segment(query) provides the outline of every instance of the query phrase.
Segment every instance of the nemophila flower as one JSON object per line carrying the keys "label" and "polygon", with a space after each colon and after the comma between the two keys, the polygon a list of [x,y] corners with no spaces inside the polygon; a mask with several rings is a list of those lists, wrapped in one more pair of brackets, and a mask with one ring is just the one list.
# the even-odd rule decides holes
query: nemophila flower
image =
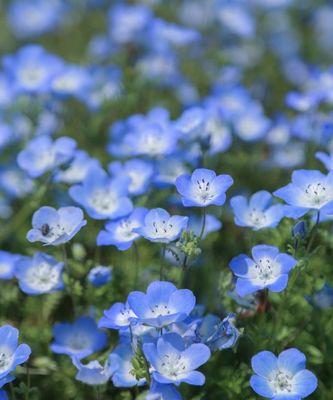
{"label": "nemophila flower", "polygon": [[70,356],[74,356],[79,360],[103,349],[107,343],[107,337],[106,333],[99,330],[95,321],[90,317],[80,317],[73,323],[58,323],[54,325],[53,330],[54,341],[50,347],[53,352],[57,354],[65,354]]}
{"label": "nemophila flower", "polygon": [[235,315],[233,314],[229,314],[222,320],[218,317],[211,314],[207,314],[200,323],[196,332],[197,336],[200,341],[208,346],[213,351],[218,350],[222,350],[230,348],[234,346],[237,342],[240,335],[240,331],[235,327],[234,323]]}
{"label": "nemophila flower", "polygon": [[160,208],[156,208],[149,211],[145,216],[143,225],[137,228],[135,228],[132,230],[147,239],[153,242],[168,243],[173,241],[180,237],[182,231],[186,229],[188,222],[188,217],[178,216],[172,216],[165,210]]}
{"label": "nemophila flower", "polygon": [[230,263],[230,268],[237,277],[236,290],[238,294],[242,297],[262,289],[266,288],[274,292],[280,292],[286,288],[288,281],[288,274],[292,268],[294,268],[297,262],[294,258],[287,254],[283,253],[279,253],[279,249],[277,247],[265,245],[257,245],[252,248],[252,254],[253,260],[244,254],[242,254],[232,259]]}
{"label": "nemophila flower", "polygon": [[233,183],[233,179],[228,175],[218,175],[212,170],[200,168],[202,169],[197,169],[190,175],[185,174],[178,177],[175,184],[178,191],[181,194],[184,207],[190,207],[194,206],[201,207],[205,207],[211,205],[215,205],[219,206],[223,205],[226,199],[226,191]]}
{"label": "nemophila flower", "polygon": [[144,225],[144,221],[148,211],[146,208],[141,207],[137,207],[127,216],[119,219],[113,222],[108,222],[105,226],[105,230],[100,231],[97,237],[97,246],[106,245],[111,245],[116,246],[120,251],[128,250],[132,246],[133,242],[141,236],[134,230]]}
{"label": "nemophila flower", "polygon": [[112,382],[115,387],[126,387],[141,386],[146,383],[146,379],[144,378],[137,379],[133,370],[132,360],[135,356],[132,349],[132,345],[124,343],[117,346],[114,351],[110,354],[109,359],[110,365],[114,367],[114,372],[112,376]]}
{"label": "nemophila flower", "polygon": [[130,181],[128,189],[130,195],[140,195],[146,192],[149,186],[154,171],[153,166],[150,162],[138,159],[133,159],[126,161],[123,165],[120,161],[115,161],[109,164],[109,172],[115,177],[120,177],[122,176],[129,179]]}
{"label": "nemophila flower", "polygon": [[173,384],[162,384],[152,380],[151,386],[148,394],[147,395],[146,400],[182,400],[182,397]]}
{"label": "nemophila flower", "polygon": [[86,364],[82,364],[79,359],[78,360],[75,356],[71,358],[74,365],[78,371],[75,377],[75,379],[89,385],[102,385],[107,383],[111,376],[115,368],[114,366],[110,365],[108,361],[105,362],[104,366],[101,365],[99,361],[95,360],[91,361]]}
{"label": "nemophila flower", "polygon": [[193,344],[186,348],[183,340],[180,335],[173,333],[167,333],[158,339],[157,343],[147,343],[143,344],[143,351],[146,358],[153,368],[152,376],[155,381],[164,384],[168,384],[172,383],[178,386],[182,382],[194,385],[203,385],[205,381],[204,375],[196,369],[208,361],[210,357],[210,350],[206,345],[199,343]]}
{"label": "nemophila flower", "polygon": [[[7,124],[3,123],[0,121],[0,150],[1,150],[7,146],[11,141],[13,137],[13,132],[11,127]],[[1,86],[0,88],[1,90]]]}
{"label": "nemophila flower", "polygon": [[216,15],[222,26],[233,33],[242,37],[248,38],[254,35],[255,31],[255,20],[251,14],[248,8],[241,4],[226,2],[218,2],[215,9]]}
{"label": "nemophila flower", "polygon": [[316,152],[315,155],[317,159],[321,161],[328,171],[332,171],[333,169],[333,152],[332,152],[329,154],[322,152]]}
{"label": "nemophila flower", "polygon": [[[11,87],[8,77],[0,72],[0,106],[3,110],[4,109],[9,106],[10,106],[15,96],[15,92]],[[0,135],[1,139],[0,140],[0,148],[2,147],[1,144],[5,142],[5,138],[1,138],[4,133]]]}
{"label": "nemophila flower", "polygon": [[90,168],[81,184],[73,186],[69,190],[69,194],[74,200],[85,208],[90,217],[97,219],[115,219],[123,217],[127,215],[132,211],[133,207],[131,200],[127,196],[128,192],[129,180],[127,179],[119,178],[111,179],[101,167],[94,167]]}
{"label": "nemophila flower", "polygon": [[176,180],[178,176],[183,174],[188,173],[188,169],[186,165],[184,160],[178,157],[172,156],[158,160],[156,173],[154,177],[155,184],[159,187],[164,187],[174,185]]}
{"label": "nemophila flower", "polygon": [[274,192],[274,195],[284,200],[289,206],[287,207],[285,212],[287,216],[294,218],[298,218],[304,215],[309,211],[312,210],[326,214],[333,213],[333,172],[329,172],[327,176],[319,171],[313,170],[297,170],[292,173],[292,182],[289,184]]}
{"label": "nemophila flower", "polygon": [[9,382],[14,379],[10,374],[15,370],[18,365],[22,364],[27,361],[31,353],[31,348],[26,344],[22,344],[18,345],[19,331],[15,328],[9,325],[5,325],[0,328],[0,381],[4,384]]}
{"label": "nemophila flower", "polygon": [[57,210],[48,206],[43,206],[33,214],[32,223],[32,229],[27,234],[27,239],[31,242],[39,241],[46,245],[58,245],[63,244],[72,239],[87,222],[84,218],[83,212],[80,208],[71,206],[69,207],[62,207]]}
{"label": "nemophila flower", "polygon": [[268,351],[263,351],[254,356],[251,362],[253,370],[256,375],[251,376],[250,384],[253,390],[261,396],[275,400],[299,400],[307,397],[317,389],[317,378],[313,373],[306,369],[306,359],[305,355],[295,348],[291,348],[280,353],[278,357]]}
{"label": "nemophila flower", "polygon": [[47,172],[53,170],[57,167],[71,160],[74,154],[76,146],[76,141],[68,137],[62,137],[57,139],[53,142],[51,138],[43,135],[35,138],[28,143],[25,149],[19,153],[17,159],[18,165],[32,177],[37,178]]}
{"label": "nemophila flower", "polygon": [[276,146],[272,149],[272,153],[270,159],[268,160],[271,165],[274,166],[285,169],[294,168],[298,166],[303,164],[305,160],[305,147],[304,143],[296,142],[290,142],[287,147],[283,145],[281,146]]}
{"label": "nemophila flower", "polygon": [[63,66],[53,78],[51,84],[51,89],[54,94],[63,97],[73,96],[79,98],[85,95],[85,94],[89,89],[92,83],[90,75],[88,69],[84,67],[77,65],[64,64]]}
{"label": "nemophila flower", "polygon": [[11,197],[17,198],[21,198],[32,192],[35,186],[33,180],[28,177],[23,171],[15,166],[10,166],[7,168],[0,168],[0,188],[7,194]]}
{"label": "nemophila flower", "polygon": [[4,70],[15,90],[20,93],[36,94],[41,94],[48,93],[52,79],[59,71],[62,65],[62,61],[56,56],[45,51],[42,46],[29,44],[23,47],[14,55],[8,55],[3,58],[3,64]]}
{"label": "nemophila flower", "polygon": [[135,291],[128,296],[128,304],[135,315],[134,319],[138,320],[138,322],[158,328],[169,325],[174,322],[178,322],[183,320],[190,314],[194,307],[196,301],[195,297],[191,291],[187,289],[182,289],[178,290],[171,282],[155,281],[148,286],[146,293]]}
{"label": "nemophila flower", "polygon": [[88,280],[93,286],[98,287],[102,286],[108,283],[112,278],[112,269],[109,267],[102,266],[98,266],[92,269],[91,269],[88,275]]}
{"label": "nemophila flower", "polygon": [[128,302],[124,303],[118,302],[111,306],[109,310],[104,310],[104,316],[100,319],[98,323],[98,327],[102,328],[106,328],[118,330],[125,329],[129,327],[133,318],[137,318],[135,314],[131,308]]}
{"label": "nemophila flower", "polygon": [[[7,392],[4,390],[0,390],[0,400],[9,400],[9,398]],[[15,379],[15,377],[11,377],[14,378],[8,381],[7,377],[5,378],[3,379],[5,380],[0,380],[0,387],[1,387],[5,384]]]}
{"label": "nemophila flower", "polygon": [[3,279],[8,280],[13,278],[15,274],[15,267],[16,263],[21,256],[17,254],[13,254],[5,251],[0,251],[0,279]]}
{"label": "nemophila flower", "polygon": [[63,289],[64,287],[62,275],[64,263],[60,262],[45,253],[36,252],[33,257],[22,257],[16,262],[15,269],[15,275],[18,280],[20,289],[25,293],[29,295],[37,295],[54,292]]}
{"label": "nemophila flower", "polygon": [[255,106],[247,110],[237,118],[234,122],[234,126],[235,132],[242,140],[247,141],[254,141],[259,140],[265,136],[270,126],[270,121],[263,113],[261,109]]}
{"label": "nemophila flower", "polygon": [[86,176],[89,169],[93,167],[97,167],[100,165],[98,160],[90,157],[86,152],[81,150],[77,150],[74,154],[73,158],[68,167],[63,170],[59,170],[56,174],[54,178],[56,182],[62,182],[68,184],[73,184],[82,182]]}
{"label": "nemophila flower", "polygon": [[[202,239],[204,239],[208,234],[219,231],[220,230],[222,226],[222,222],[212,214],[207,214],[206,217],[205,225],[203,235],[202,234]],[[202,218],[199,217],[194,215],[190,215],[189,221],[188,230],[193,231],[196,236],[200,236],[201,231],[202,227]]]}
{"label": "nemophila flower", "polygon": [[239,226],[252,228],[254,230],[259,230],[265,228],[269,228],[276,227],[284,216],[284,206],[280,204],[272,205],[273,196],[268,192],[263,190],[252,195],[249,200],[243,196],[236,196],[230,199],[230,203],[234,213],[235,219],[235,224]]}
{"label": "nemophila flower", "polygon": [[321,289],[315,292],[312,296],[308,296],[307,299],[313,306],[318,308],[321,309],[328,309],[333,307],[333,287],[331,286],[327,283],[325,283]]}

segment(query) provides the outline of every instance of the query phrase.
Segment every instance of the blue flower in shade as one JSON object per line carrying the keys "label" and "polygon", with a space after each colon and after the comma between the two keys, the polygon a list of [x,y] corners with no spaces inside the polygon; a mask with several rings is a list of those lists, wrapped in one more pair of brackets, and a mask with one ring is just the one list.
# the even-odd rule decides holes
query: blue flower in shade
{"label": "blue flower in shade", "polygon": [[35,138],[29,142],[25,149],[18,154],[17,160],[19,167],[25,171],[33,178],[37,178],[63,164],[71,160],[74,154],[76,146],[76,141],[68,137],[62,137],[57,139],[53,142],[51,138],[48,136],[43,135]]}
{"label": "blue flower in shade", "polygon": [[205,207],[211,205],[215,205],[219,206],[223,205],[226,199],[226,191],[233,183],[233,179],[228,175],[217,175],[213,170],[203,169],[197,169],[190,175],[185,174],[178,177],[175,184],[178,191],[181,194],[184,207],[190,207],[194,206],[199,207]]}
{"label": "blue flower in shade", "polygon": [[114,372],[112,376],[112,382],[115,387],[125,387],[142,386],[147,382],[144,378],[137,380],[135,376],[132,371],[133,371],[132,359],[134,358],[134,354],[132,348],[130,344],[125,344],[125,343],[117,346],[114,351],[110,354],[109,359],[109,363],[113,368]]}
{"label": "blue flower in shade", "polygon": [[58,245],[63,244],[72,239],[87,222],[84,218],[83,212],[80,208],[71,206],[69,207],[62,207],[57,210],[51,207],[45,206],[42,207],[33,214],[32,223],[32,229],[27,234],[27,239],[31,242],[39,241],[46,245]]}
{"label": "blue flower in shade", "polygon": [[205,345],[200,343],[191,345],[186,348],[183,340],[180,335],[173,333],[167,333],[158,339],[157,344],[151,343],[147,343],[143,344],[143,351],[146,358],[153,368],[152,376],[155,381],[164,384],[168,384],[172,383],[178,385],[183,382],[193,385],[203,385],[205,381],[204,375],[196,369],[208,361],[210,357],[210,349]]}
{"label": "blue flower in shade", "polygon": [[106,328],[118,330],[122,330],[126,329],[131,325],[131,321],[136,317],[135,313],[132,310],[128,302],[124,303],[118,302],[111,306],[109,310],[104,310],[104,316],[99,320],[98,327],[102,328]]}
{"label": "blue flower in shade", "polygon": [[182,398],[180,394],[174,386],[175,385],[169,384],[162,384],[152,380],[151,386],[148,394],[146,398],[146,400],[182,400]]}
{"label": "blue flower in shade", "polygon": [[28,194],[32,192],[35,187],[34,181],[30,178],[20,169],[16,167],[10,166],[7,168],[0,168],[0,187],[8,196],[16,198],[23,198]]}
{"label": "blue flower in shade", "polygon": [[128,189],[130,195],[140,195],[146,192],[151,182],[154,170],[152,165],[150,162],[138,159],[133,159],[125,162],[123,165],[118,161],[109,164],[109,169],[110,173],[116,177],[122,176],[128,178],[130,181]]}
{"label": "blue flower in shade", "polygon": [[146,215],[144,219],[144,223],[141,227],[135,228],[132,230],[147,239],[153,242],[168,243],[173,241],[180,237],[182,231],[186,229],[188,222],[188,217],[180,216],[172,216],[165,210],[161,208],[157,208],[149,211]]}
{"label": "blue flower in shade", "polygon": [[0,328],[0,383],[3,385],[11,381],[15,378],[10,375],[12,371],[14,371],[17,366],[27,361],[31,353],[30,347],[26,344],[22,344],[18,345],[19,331],[15,328],[9,325],[5,325]]}
{"label": "blue flower in shade", "polygon": [[307,397],[317,389],[317,378],[313,373],[306,369],[306,359],[305,355],[295,348],[291,348],[280,353],[278,357],[268,351],[263,351],[255,355],[252,359],[252,368],[256,375],[251,376],[250,384],[253,390],[261,396],[275,400],[299,400]]}
{"label": "blue flower in shade", "polygon": [[128,193],[129,180],[121,178],[117,179],[111,179],[103,169],[99,167],[91,167],[82,183],[83,184],[73,186],[69,190],[70,196],[78,203],[83,206],[91,217],[95,219],[115,219],[123,217],[127,215],[132,211],[133,207],[131,200],[127,197]]}
{"label": "blue flower in shade", "polygon": [[18,280],[20,288],[23,292],[29,295],[38,295],[62,290],[64,287],[62,276],[64,264],[44,253],[36,252],[33,257],[22,257],[16,262],[15,271],[15,275]]}
{"label": "blue flower in shade", "polygon": [[4,70],[14,90],[21,93],[36,94],[34,93],[42,94],[47,93],[50,89],[51,80],[58,73],[62,66],[62,61],[57,56],[47,53],[42,46],[36,45],[27,45],[13,55],[8,55],[3,58],[3,64]]}
{"label": "blue flower in shade", "polygon": [[21,256],[17,254],[13,254],[5,251],[0,251],[0,279],[4,279],[7,280],[12,279],[15,275],[15,267],[16,263]]}
{"label": "blue flower in shade", "polygon": [[294,218],[298,218],[304,215],[309,211],[312,210],[326,214],[330,214],[333,213],[333,172],[328,173],[328,175],[324,175],[320,171],[314,170],[298,170],[293,172],[291,183],[274,192],[274,195],[284,200],[288,205],[285,209],[285,214],[290,217]]}
{"label": "blue flower in shade", "polygon": [[91,385],[102,385],[107,383],[111,376],[115,368],[107,361],[103,367],[99,361],[95,360],[91,361],[86,364],[82,364],[79,359],[78,360],[75,356],[71,358],[74,365],[78,371],[75,377],[75,379],[86,384]]}
{"label": "blue flower in shade", "polygon": [[329,154],[322,152],[316,152],[315,155],[317,159],[321,161],[328,171],[332,171],[333,169],[333,152],[332,152]]}
{"label": "blue flower in shade", "polygon": [[88,280],[93,286],[98,287],[102,286],[108,283],[112,278],[112,270],[110,267],[102,266],[98,266],[92,269],[91,269],[88,275]]}
{"label": "blue flower in shade", "polygon": [[157,161],[157,171],[154,177],[155,184],[159,187],[165,187],[174,185],[177,178],[180,175],[188,172],[188,169],[185,164],[184,160],[174,156],[170,156]]}
{"label": "blue flower in shade", "polygon": [[79,98],[84,97],[85,93],[90,89],[92,82],[88,69],[79,65],[63,64],[62,68],[52,80],[51,85],[51,89],[53,93],[61,98],[71,96]]}
{"label": "blue flower in shade", "polygon": [[213,351],[218,350],[222,350],[230,348],[234,346],[237,342],[240,335],[239,331],[234,324],[235,314],[228,314],[222,321],[219,317],[209,314],[204,317],[199,326],[196,332],[198,337],[200,341],[208,346]]}
{"label": "blue flower in shade", "polygon": [[242,254],[232,259],[229,266],[237,278],[236,288],[237,294],[243,297],[254,292],[266,288],[274,292],[281,292],[286,288],[288,281],[288,275],[291,269],[293,269],[297,263],[295,259],[289,255],[284,253],[279,253],[279,249],[277,247],[265,245],[259,245],[252,248],[252,254],[253,260],[244,254]]}
{"label": "blue flower in shade", "polygon": [[99,330],[95,321],[90,317],[79,317],[73,324],[67,323],[58,323],[54,325],[53,330],[54,341],[50,347],[53,352],[57,354],[63,354],[71,356],[75,356],[79,360],[103,349],[107,344],[107,337],[106,333]]}
{"label": "blue flower in shade", "polygon": [[[7,392],[4,390],[0,390],[0,400],[9,400],[9,398]],[[14,378],[10,380],[6,379],[9,377],[5,377],[7,378],[4,378],[4,380],[0,380],[0,387],[1,387],[5,384],[9,382],[10,382],[15,379],[15,377],[11,377]],[[2,382],[5,381],[4,383]]]}
{"label": "blue flower in shade", "polygon": [[95,159],[90,157],[86,152],[81,150],[77,150],[74,154],[74,156],[69,166],[64,170],[60,170],[56,173],[55,178],[55,182],[62,182],[68,184],[74,184],[82,182],[86,176],[87,173],[91,167],[95,167],[99,166],[99,161]]}
{"label": "blue flower in shade", "polygon": [[250,106],[250,108],[243,112],[234,122],[234,128],[236,133],[242,140],[247,141],[254,141],[262,139],[266,134],[270,126],[270,121],[263,113],[261,109],[256,106]]}
{"label": "blue flower in shade", "polygon": [[191,291],[187,289],[182,289],[178,290],[171,282],[155,281],[148,286],[146,295],[144,292],[135,291],[129,294],[128,299],[128,304],[136,316],[136,319],[141,323],[159,328],[169,325],[174,322],[179,322],[185,319],[190,314],[194,307],[196,301],[195,297]]}
{"label": "blue flower in shade", "polygon": [[235,216],[235,224],[239,226],[252,228],[254,230],[259,230],[265,228],[271,228],[276,227],[284,216],[284,206],[280,204],[272,205],[273,197],[268,191],[259,191],[251,196],[248,201],[245,196],[236,196],[230,199],[230,203]]}
{"label": "blue flower in shade", "polygon": [[106,245],[111,245],[116,246],[120,251],[128,250],[132,246],[133,242],[141,236],[134,230],[143,226],[145,217],[148,211],[147,209],[142,207],[138,207],[133,210],[131,214],[126,217],[121,218],[113,222],[108,222],[105,226],[105,230],[100,231],[97,237],[97,246]]}
{"label": "blue flower in shade", "polygon": [[333,287],[331,286],[327,283],[325,283],[322,288],[314,293],[311,297],[307,297],[307,299],[313,306],[318,308],[321,309],[325,309],[332,308],[333,306]]}
{"label": "blue flower in shade", "polygon": [[[203,240],[208,234],[219,231],[220,230],[222,226],[222,222],[215,217],[214,215],[208,214],[207,213],[204,231],[202,236]],[[196,236],[200,236],[201,231],[202,227],[202,218],[199,217],[194,215],[190,215],[188,229],[193,231]]]}

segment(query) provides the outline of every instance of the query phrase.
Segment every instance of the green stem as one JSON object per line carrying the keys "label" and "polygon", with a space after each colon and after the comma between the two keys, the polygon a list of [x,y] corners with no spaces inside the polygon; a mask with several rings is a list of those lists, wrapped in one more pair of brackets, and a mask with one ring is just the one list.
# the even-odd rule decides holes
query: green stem
{"label": "green stem", "polygon": [[29,364],[27,364],[27,373],[26,371],[27,377],[27,385],[25,397],[26,400],[29,400],[30,388],[30,373]]}
{"label": "green stem", "polygon": [[139,275],[139,252],[137,243],[134,240],[133,247],[133,262],[135,271],[134,282],[134,286],[137,287]]}
{"label": "green stem", "polygon": [[166,248],[166,244],[163,244],[162,249],[161,255],[160,272],[160,280],[162,281],[164,278],[164,272],[165,258]]}
{"label": "green stem", "polygon": [[201,231],[199,237],[201,241],[205,230],[206,222],[206,209],[204,206],[203,211],[202,220],[202,224]]}
{"label": "green stem", "polygon": [[16,400],[16,397],[13,384],[14,383],[10,382],[10,388],[11,396],[12,400]]}
{"label": "green stem", "polygon": [[309,253],[312,247],[314,240],[316,236],[316,232],[319,224],[320,218],[320,211],[318,211],[316,221],[311,230],[309,234],[309,240],[308,244],[306,248],[306,253]]}

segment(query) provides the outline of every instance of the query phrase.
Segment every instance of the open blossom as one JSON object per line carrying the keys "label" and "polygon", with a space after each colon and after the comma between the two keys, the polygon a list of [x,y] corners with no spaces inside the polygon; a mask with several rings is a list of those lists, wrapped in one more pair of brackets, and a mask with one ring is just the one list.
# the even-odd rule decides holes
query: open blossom
{"label": "open blossom", "polygon": [[248,227],[252,228],[254,230],[259,230],[259,229],[276,227],[284,215],[284,206],[280,204],[272,205],[272,195],[268,192],[263,190],[252,195],[248,201],[245,196],[236,196],[230,199],[230,203],[235,216],[235,224],[239,226]]}
{"label": "open blossom", "polygon": [[35,212],[32,219],[32,228],[27,235],[27,239],[31,242],[39,241],[46,245],[59,245],[68,242],[87,223],[81,209],[77,207],[63,207],[58,210],[48,206],[44,206]]}
{"label": "open blossom", "polygon": [[236,288],[237,294],[243,297],[254,292],[266,288],[274,292],[280,292],[286,288],[288,281],[288,274],[295,266],[298,262],[291,256],[284,253],[279,253],[279,249],[277,247],[265,245],[257,245],[252,248],[252,255],[253,259],[244,254],[238,256],[233,258],[230,263],[230,267],[237,278]]}
{"label": "open blossom", "polygon": [[78,371],[76,375],[75,379],[89,385],[102,385],[107,383],[115,369],[107,360],[104,366],[102,366],[99,361],[95,360],[91,361],[86,364],[82,364],[74,355],[71,360]]}
{"label": "open blossom", "polygon": [[300,400],[307,397],[317,389],[317,379],[313,373],[306,369],[306,360],[305,355],[295,348],[291,348],[280,353],[278,357],[268,351],[263,351],[259,353],[252,358],[252,368],[256,375],[253,375],[250,382],[252,389],[261,396],[275,400]]}
{"label": "open blossom", "polygon": [[101,266],[97,266],[90,270],[90,271],[87,277],[88,280],[93,286],[98,287],[102,286],[108,283],[112,278],[112,269],[111,267]]}
{"label": "open blossom", "polygon": [[185,174],[178,177],[175,184],[178,191],[181,194],[184,207],[190,207],[194,206],[199,207],[205,207],[211,205],[215,205],[220,206],[224,204],[226,199],[226,191],[233,183],[233,179],[228,175],[216,175],[215,171],[201,168],[202,169],[197,169],[190,175]]}
{"label": "open blossom", "polygon": [[104,316],[99,320],[98,327],[102,328],[106,328],[120,330],[128,328],[131,324],[132,319],[136,317],[135,313],[132,310],[128,302],[125,303],[117,302],[110,307],[110,309],[104,311]]}
{"label": "open blossom", "polygon": [[5,280],[14,278],[15,272],[15,266],[17,261],[21,256],[17,254],[13,254],[5,251],[0,250],[0,279],[5,279]]}

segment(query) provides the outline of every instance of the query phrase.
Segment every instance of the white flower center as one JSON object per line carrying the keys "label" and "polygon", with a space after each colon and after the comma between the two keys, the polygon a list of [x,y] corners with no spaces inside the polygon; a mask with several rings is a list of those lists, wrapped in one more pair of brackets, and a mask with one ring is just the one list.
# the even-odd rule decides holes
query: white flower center
{"label": "white flower center", "polygon": [[292,392],[292,379],[293,377],[283,371],[279,370],[278,369],[269,380],[271,386],[275,393],[276,394],[287,394]]}
{"label": "white flower center", "polygon": [[0,262],[0,275],[5,274],[10,271],[11,268],[9,264],[7,263],[2,262],[1,264]]}
{"label": "white flower center", "polygon": [[91,341],[90,337],[86,334],[81,332],[74,332],[68,339],[66,345],[71,348],[78,351],[83,350],[87,348],[91,345]]}
{"label": "white flower center", "polygon": [[246,221],[249,225],[255,227],[259,227],[257,228],[264,226],[266,222],[266,217],[265,212],[258,210],[255,208],[254,208],[248,212],[246,216]]}
{"label": "white flower center", "polygon": [[48,291],[55,287],[59,280],[59,271],[54,268],[50,265],[43,262],[38,265],[30,269],[27,273],[26,279],[31,287],[37,290],[44,291]]}
{"label": "white flower center", "polygon": [[3,350],[0,350],[0,373],[2,373],[8,369],[12,363],[12,355],[8,354],[9,353]]}
{"label": "white flower center", "polygon": [[168,236],[173,228],[173,224],[169,223],[169,221],[163,220],[161,221],[154,221],[152,225],[155,233],[155,237],[158,238],[162,238]]}
{"label": "white flower center", "polygon": [[150,306],[153,317],[156,317],[170,315],[171,313],[170,308],[169,310],[168,305],[164,304],[154,304],[156,305]]}
{"label": "white flower center", "polygon": [[139,236],[137,233],[133,232],[133,228],[135,228],[137,224],[134,223],[129,220],[124,220],[120,222],[116,230],[116,233],[118,237],[124,240],[132,240],[138,237]]}
{"label": "white flower center", "polygon": [[211,182],[208,181],[203,178],[201,179],[196,181],[196,185],[195,188],[196,192],[195,194],[198,199],[202,202],[205,203],[210,201],[215,197],[215,193],[212,193],[211,188]]}
{"label": "white flower center", "polygon": [[275,281],[276,277],[278,274],[280,269],[278,264],[277,264],[271,259],[267,257],[264,257],[259,259],[255,266],[256,274],[257,272],[256,279],[256,280],[260,281],[258,282],[264,284],[269,284]]}
{"label": "white flower center", "polygon": [[331,194],[322,182],[316,182],[318,183],[309,184],[306,186],[305,191],[306,196],[311,206],[320,206],[332,199],[333,200]]}
{"label": "white flower center", "polygon": [[96,190],[96,191],[92,193],[89,202],[92,207],[100,213],[103,214],[108,214],[113,212],[117,208],[117,204],[118,202],[116,197],[115,194],[107,190]]}
{"label": "white flower center", "polygon": [[37,65],[32,65],[34,66],[28,67],[20,71],[19,77],[22,83],[29,88],[33,88],[37,86],[44,80],[45,76],[45,70],[40,68],[39,69]]}
{"label": "white flower center", "polygon": [[171,379],[177,378],[178,375],[182,375],[186,370],[186,364],[184,360],[180,354],[165,354],[162,359],[161,361],[160,370],[165,376]]}

